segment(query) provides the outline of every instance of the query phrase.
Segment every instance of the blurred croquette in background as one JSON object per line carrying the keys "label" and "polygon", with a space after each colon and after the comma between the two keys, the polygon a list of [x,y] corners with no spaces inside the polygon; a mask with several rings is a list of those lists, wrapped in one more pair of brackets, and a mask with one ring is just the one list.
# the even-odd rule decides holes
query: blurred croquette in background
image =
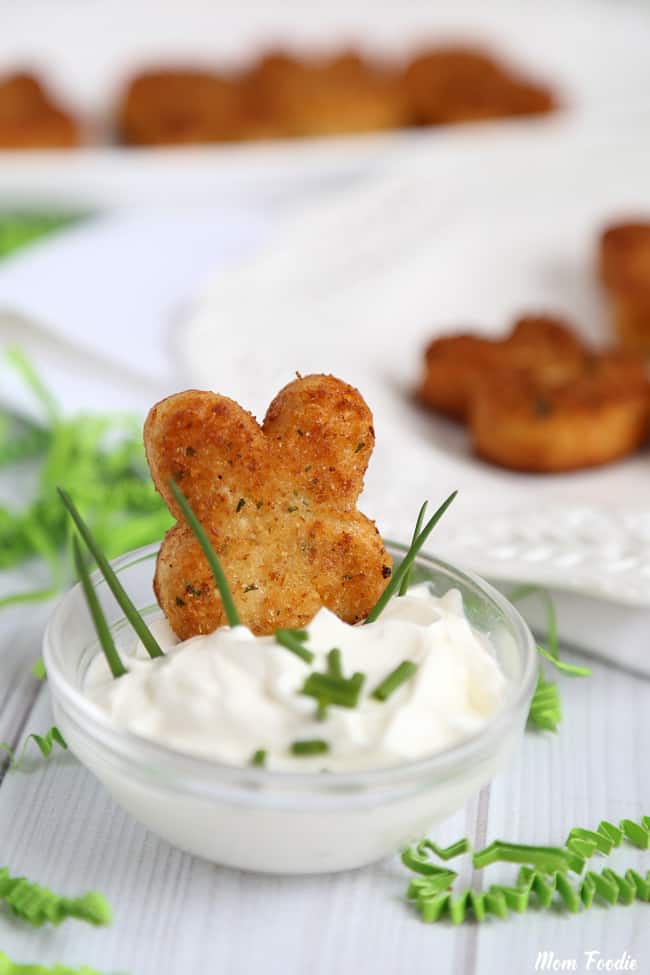
{"label": "blurred croquette in background", "polygon": [[[188,63],[181,67],[151,66],[135,74],[118,97],[116,106],[104,106],[112,114],[111,137],[123,144],[141,146],[211,143],[360,133],[538,115],[553,111],[558,103],[551,89],[519,72],[497,56],[478,47],[448,44],[425,47],[403,61],[373,58],[353,49],[335,50],[324,56],[306,56],[295,50],[269,49],[239,70],[213,69]],[[81,121],[59,104],[35,75],[15,72],[0,77],[0,148],[64,148],[79,144]]]}

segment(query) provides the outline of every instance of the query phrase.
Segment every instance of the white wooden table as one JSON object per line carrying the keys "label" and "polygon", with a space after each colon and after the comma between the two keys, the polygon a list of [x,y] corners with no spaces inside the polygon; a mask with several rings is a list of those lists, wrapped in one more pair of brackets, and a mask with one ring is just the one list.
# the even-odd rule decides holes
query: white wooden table
{"label": "white wooden table", "polygon": [[[105,893],[115,912],[111,927],[96,929],[72,920],[57,929],[32,930],[0,909],[0,949],[15,961],[89,965],[103,972],[160,975],[200,972],[334,975],[362,972],[461,975],[535,972],[538,952],[554,951],[556,960],[576,959],[576,971],[589,971],[584,951],[594,951],[613,961],[627,951],[641,972],[650,972],[650,905],[593,909],[578,916],[552,910],[459,927],[422,924],[404,898],[408,875],[397,857],[363,870],[326,877],[271,877],[228,870],[186,855],[153,836],[121,810],[71,755],[57,751],[46,763],[35,749],[27,771],[0,770],[0,864],[72,896],[93,888]],[[595,662],[591,680],[562,680],[565,719],[558,736],[529,733],[508,769],[434,835],[443,844],[467,834],[476,848],[497,837],[523,842],[560,844],[573,824],[594,828],[603,817],[615,821],[650,813],[647,756],[650,752],[650,682]],[[16,745],[29,732],[44,733],[52,723],[47,687],[30,676],[31,665],[38,654],[46,608],[6,610],[0,617],[0,739]],[[609,859],[614,868],[650,869],[650,855],[625,845]],[[493,865],[474,879],[480,884],[512,880],[515,866]],[[460,879],[472,879],[465,866]]]}

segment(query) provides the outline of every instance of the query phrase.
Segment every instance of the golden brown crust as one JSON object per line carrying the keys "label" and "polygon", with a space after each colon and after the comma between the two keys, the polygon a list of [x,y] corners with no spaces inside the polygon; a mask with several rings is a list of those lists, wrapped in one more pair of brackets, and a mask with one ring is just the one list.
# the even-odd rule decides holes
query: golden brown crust
{"label": "golden brown crust", "polygon": [[347,51],[326,60],[305,60],[281,51],[265,54],[243,78],[242,84],[254,114],[263,119],[280,135],[291,137],[330,135],[393,129],[408,125],[409,109],[396,72],[370,63],[355,51]]}
{"label": "golden brown crust", "polygon": [[603,231],[600,241],[599,260],[599,276],[606,287],[615,291],[640,291],[650,295],[650,221],[636,221],[611,225]]}
{"label": "golden brown crust", "polygon": [[0,149],[13,149],[67,148],[77,145],[80,140],[79,129],[74,119],[57,105],[34,76],[23,73],[0,77]]}
{"label": "golden brown crust", "polygon": [[650,357],[650,295],[630,294],[621,293],[610,296],[610,312],[615,332],[622,346],[629,350],[645,357]]}
{"label": "golden brown crust", "polygon": [[549,113],[557,106],[550,90],[517,75],[481,49],[457,46],[431,48],[414,57],[406,68],[403,83],[412,108],[414,122],[421,125],[442,124],[476,121],[503,117]]}
{"label": "golden brown crust", "polygon": [[434,410],[459,419],[466,417],[471,397],[476,386],[481,381],[487,371],[493,371],[498,368],[501,361],[501,343],[468,333],[435,338],[425,350],[425,366],[423,378],[416,392],[417,398],[425,405]]}
{"label": "golden brown crust", "polygon": [[356,389],[330,376],[307,376],[290,383],[274,399],[261,426],[234,401],[214,393],[191,390],[169,397],[152,408],[144,426],[145,447],[154,482],[178,522],[165,537],[159,554],[155,580],[156,597],[179,638],[210,632],[227,621],[207,563],[167,486],[173,476],[206,529],[223,566],[242,620],[257,634],[272,633],[277,627],[303,627],[323,605],[350,623],[364,618],[387,584],[392,562],[374,525],[355,508],[374,441],[371,412]]}
{"label": "golden brown crust", "polygon": [[406,124],[407,116],[402,90],[394,74],[369,65],[355,53],[345,53],[326,61],[304,61],[282,52],[270,52],[239,77],[227,78],[209,70],[175,69],[148,71],[136,76],[127,88],[119,110],[118,127],[122,141],[134,145],[153,145],[218,142],[264,138],[331,134],[393,128]]}
{"label": "golden brown crust", "polygon": [[638,359],[621,351],[594,355],[564,321],[545,316],[529,315],[519,319],[510,334],[498,341],[467,334],[436,339],[427,349],[425,375],[417,396],[431,408],[467,421],[475,452],[493,463],[516,470],[540,472],[566,471],[607,463],[634,451],[647,439],[650,404],[650,390],[644,366]]}
{"label": "golden brown crust", "polygon": [[598,270],[601,281],[610,294],[611,312],[614,328],[620,341],[625,347],[646,355],[650,355],[650,221],[637,221],[611,225],[601,234],[598,262]]}
{"label": "golden brown crust", "polygon": [[528,315],[517,320],[511,332],[502,339],[495,340],[468,333],[441,337],[432,341],[425,353],[425,369],[422,381],[417,391],[417,398],[427,406],[442,413],[462,419],[467,417],[473,397],[484,381],[498,373],[519,373],[541,381],[558,382],[570,377],[582,364],[586,353],[582,344],[564,320],[545,315]]}
{"label": "golden brown crust", "polygon": [[618,351],[588,357],[581,371],[569,382],[557,383],[531,380],[527,375],[512,373],[481,385],[472,401],[469,422],[474,449],[479,455],[493,463],[516,470],[545,473],[567,471],[609,463],[638,449],[647,439],[650,413],[650,390],[644,368],[638,360]]}
{"label": "golden brown crust", "polygon": [[240,137],[242,111],[241,100],[235,83],[213,72],[181,68],[146,71],[135,77],[128,86],[119,111],[118,128],[122,141],[132,145],[169,145],[233,140]]}
{"label": "golden brown crust", "polygon": [[517,75],[480,49],[441,46],[420,53],[405,70],[364,57],[356,50],[343,50],[328,57],[301,57],[283,50],[269,50],[237,76],[224,77],[211,70],[175,69],[142,72],[132,81],[120,103],[118,127],[123,141],[138,146],[291,137],[320,136],[390,130],[409,126],[451,123],[508,116],[537,114],[551,111],[556,105],[548,89]]}

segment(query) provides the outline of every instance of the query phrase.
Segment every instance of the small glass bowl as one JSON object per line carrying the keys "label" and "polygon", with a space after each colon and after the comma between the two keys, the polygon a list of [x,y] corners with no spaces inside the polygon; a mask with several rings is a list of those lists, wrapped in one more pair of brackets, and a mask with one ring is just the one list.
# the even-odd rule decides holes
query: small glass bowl
{"label": "small glass bowl", "polygon": [[[340,773],[278,772],[262,768],[234,767],[164,747],[114,725],[82,692],[90,662],[100,650],[80,585],[69,591],[55,609],[44,636],[44,656],[56,722],[74,755],[105,785],[116,801],[148,828],[176,846],[214,862],[241,869],[283,874],[324,873],[359,867],[396,852],[457,810],[501,768],[522,736],[537,676],[537,659],[532,635],[520,615],[506,599],[481,579],[421,554],[414,567],[412,584],[428,580],[437,596],[455,587],[462,594],[466,615],[475,629],[486,635],[509,684],[505,698],[496,715],[473,737],[423,759],[388,768]],[[119,557],[113,564],[130,596],[147,619],[161,615],[151,590],[158,546],[150,546]],[[119,648],[131,648],[136,638],[97,571],[92,579]],[[392,544],[388,547],[397,562],[406,551],[402,545]]]}

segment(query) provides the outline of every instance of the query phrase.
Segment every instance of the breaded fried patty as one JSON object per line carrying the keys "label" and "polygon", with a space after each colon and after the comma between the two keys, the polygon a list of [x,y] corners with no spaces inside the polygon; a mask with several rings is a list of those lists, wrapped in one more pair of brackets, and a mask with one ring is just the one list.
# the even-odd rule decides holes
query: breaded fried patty
{"label": "breaded fried patty", "polygon": [[354,133],[398,128],[408,124],[409,112],[405,96],[395,71],[368,62],[355,51],[344,52],[329,59],[301,59],[279,50],[263,56],[243,78],[242,84],[253,115],[263,119],[281,136],[295,137]]}
{"label": "breaded fried patty", "polygon": [[147,146],[217,142],[238,140],[264,134],[263,128],[255,129],[256,121],[249,115],[240,89],[237,83],[214,72],[189,69],[163,69],[143,73],[134,78],[128,87],[120,109],[118,124],[121,139],[128,144]]}
{"label": "breaded fried patty", "polygon": [[235,402],[215,393],[191,390],[169,397],[152,408],[145,423],[144,440],[153,480],[178,523],[167,533],[159,553],[154,586],[158,602],[180,639],[212,631],[226,621],[221,601],[205,557],[181,513],[168,485],[171,477],[177,482],[207,532],[225,571],[241,620],[256,634],[268,634],[281,627],[302,627],[324,606],[351,624],[364,618],[382,593],[391,574],[391,560],[373,522],[355,509],[374,441],[371,412],[357,390],[332,376],[315,375],[297,379],[284,388],[271,403],[262,426]]}
{"label": "breaded fried patty", "polygon": [[408,122],[404,96],[395,73],[372,66],[355,53],[346,53],[329,60],[302,60],[281,52],[267,54],[239,77],[224,77],[212,71],[170,69],[145,72],[135,77],[128,87],[119,112],[118,127],[122,141],[134,145],[154,145],[213,142],[358,132],[399,127]]}
{"label": "breaded fried patty", "polygon": [[586,357],[582,370],[568,382],[534,381],[522,374],[501,375],[481,385],[472,400],[468,419],[473,446],[477,454],[495,464],[516,470],[547,473],[572,470],[605,464],[631,453],[647,441],[650,412],[650,390],[645,370],[639,361],[619,351]]}
{"label": "breaded fried patty", "polygon": [[548,89],[519,76],[481,50],[462,47],[427,48],[405,68],[363,55],[356,50],[342,50],[329,56],[302,56],[282,50],[267,50],[251,66],[227,76],[208,69],[165,69],[144,71],[129,84],[118,111],[118,128],[122,141],[135,145],[156,145],[352,134],[547,112],[556,106]]}
{"label": "breaded fried patty", "polygon": [[473,396],[484,381],[498,373],[521,373],[538,380],[559,381],[572,375],[583,363],[585,352],[583,345],[563,320],[543,315],[529,315],[519,319],[507,337],[495,340],[472,334],[458,334],[434,339],[426,350],[424,375],[417,392],[418,399],[426,405],[445,414],[463,419],[467,417]]}
{"label": "breaded fried patty", "polygon": [[647,439],[650,404],[650,390],[645,368],[638,358],[621,351],[593,354],[564,321],[547,316],[529,315],[519,319],[510,334],[498,341],[468,334],[436,338],[426,350],[425,374],[417,393],[419,400],[434,410],[466,421],[475,452],[493,463],[516,470],[539,472],[560,472],[608,463],[637,449]]}
{"label": "breaded fried patty", "polygon": [[554,98],[548,89],[519,76],[481,49],[449,46],[433,48],[422,52],[412,60],[405,71],[403,84],[411,105],[415,123],[422,125],[449,124],[485,120],[494,118],[548,113],[555,108]]}
{"label": "breaded fried patty", "polygon": [[0,78],[0,149],[24,149],[66,148],[79,144],[79,132],[76,122],[54,102],[37,79],[29,74],[20,73]]}

